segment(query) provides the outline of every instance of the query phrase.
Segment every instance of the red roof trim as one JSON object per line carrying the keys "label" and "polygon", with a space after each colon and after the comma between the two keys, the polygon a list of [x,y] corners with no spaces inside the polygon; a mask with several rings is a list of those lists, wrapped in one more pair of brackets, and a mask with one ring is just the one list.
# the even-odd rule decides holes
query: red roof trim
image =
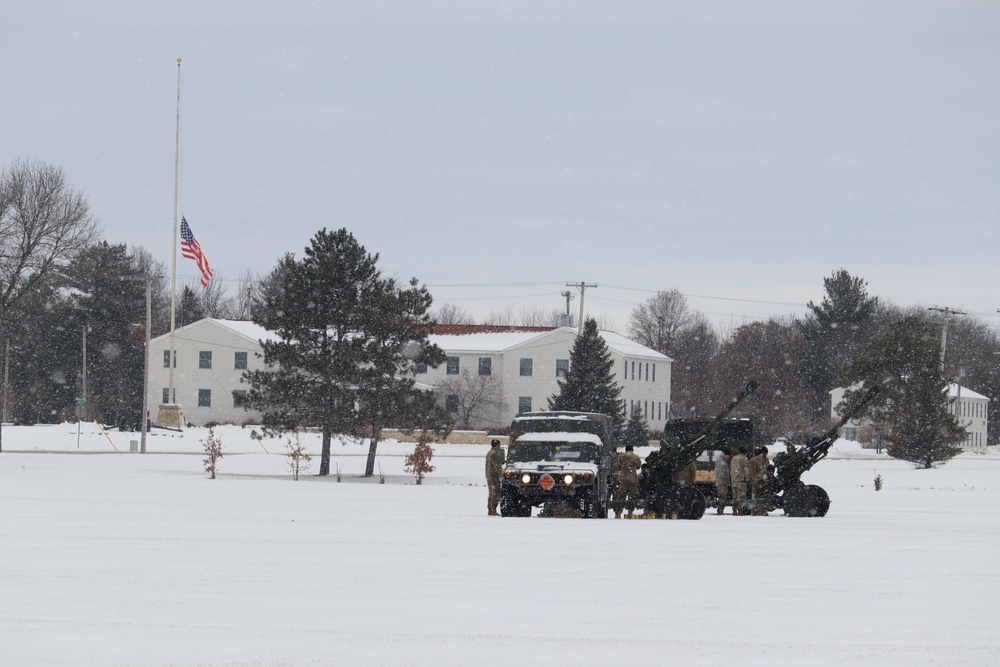
{"label": "red roof trim", "polygon": [[471,325],[449,324],[439,324],[434,327],[432,333],[439,335],[460,335],[484,333],[534,332],[545,332],[554,330],[557,327],[521,326],[491,325]]}

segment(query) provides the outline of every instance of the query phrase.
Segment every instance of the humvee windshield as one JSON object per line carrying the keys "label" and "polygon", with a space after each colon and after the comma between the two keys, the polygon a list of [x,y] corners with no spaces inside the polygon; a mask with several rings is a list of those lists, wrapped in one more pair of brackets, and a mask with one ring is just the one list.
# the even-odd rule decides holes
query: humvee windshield
{"label": "humvee windshield", "polygon": [[596,463],[600,463],[601,454],[599,446],[592,443],[539,442],[515,442],[510,445],[508,453],[508,462],[557,462],[566,461]]}
{"label": "humvee windshield", "polygon": [[548,433],[556,432],[565,433],[588,433],[596,435],[604,442],[608,440],[605,425],[599,422],[587,419],[572,418],[546,417],[544,418],[515,418],[512,423],[511,430],[527,433],[543,432]]}

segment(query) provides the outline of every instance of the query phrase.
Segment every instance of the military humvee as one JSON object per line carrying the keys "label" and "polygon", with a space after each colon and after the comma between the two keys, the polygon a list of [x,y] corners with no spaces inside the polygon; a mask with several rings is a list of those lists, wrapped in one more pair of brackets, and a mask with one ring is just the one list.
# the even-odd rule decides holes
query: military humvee
{"label": "military humvee", "polygon": [[606,414],[559,411],[520,414],[512,421],[507,461],[501,479],[501,493],[500,512],[502,516],[531,517],[532,507],[542,507],[544,513],[591,518],[606,518],[608,512],[612,450],[612,421]]}

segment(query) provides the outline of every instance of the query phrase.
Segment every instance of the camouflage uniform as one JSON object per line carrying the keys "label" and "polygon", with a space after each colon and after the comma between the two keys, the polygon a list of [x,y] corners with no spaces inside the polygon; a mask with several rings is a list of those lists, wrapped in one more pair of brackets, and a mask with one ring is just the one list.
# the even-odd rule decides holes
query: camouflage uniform
{"label": "camouflage uniform", "polygon": [[488,515],[498,515],[497,507],[500,501],[500,481],[503,468],[505,461],[505,455],[497,440],[494,440],[489,451],[486,456],[485,474],[489,491],[488,502]]}
{"label": "camouflage uniform", "polygon": [[746,486],[749,474],[749,463],[747,457],[742,451],[733,456],[730,465],[730,476],[732,488],[733,508],[733,515],[739,515],[743,514],[743,509],[740,502],[745,500],[747,491]]}
{"label": "camouflage uniform", "polygon": [[680,486],[686,487],[695,485],[697,474],[697,466],[694,460],[678,470],[674,477],[674,481]]}
{"label": "camouflage uniform", "polygon": [[724,508],[730,492],[731,479],[730,478],[730,465],[728,460],[725,455],[721,455],[717,460],[715,464],[715,482],[718,500],[717,507],[717,514],[724,514]]}
{"label": "camouflage uniform", "polygon": [[625,453],[615,457],[612,468],[612,504],[616,518],[621,518],[622,509],[627,509],[629,517],[633,516],[638,487],[638,481],[637,472],[642,464],[641,458],[629,449]]}
{"label": "camouflage uniform", "polygon": [[752,513],[755,515],[762,515],[767,513],[760,504],[767,494],[768,480],[768,470],[767,472],[768,461],[765,452],[758,451],[749,461],[748,466],[751,489],[751,497],[758,502],[753,505]]}

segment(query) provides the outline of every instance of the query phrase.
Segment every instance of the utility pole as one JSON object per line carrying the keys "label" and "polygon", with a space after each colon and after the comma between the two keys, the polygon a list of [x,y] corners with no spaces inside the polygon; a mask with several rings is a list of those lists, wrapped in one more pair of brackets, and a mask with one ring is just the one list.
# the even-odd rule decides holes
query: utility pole
{"label": "utility pole", "polygon": [[566,300],[565,326],[571,326],[570,305],[571,299],[573,298],[573,294],[569,290],[561,292],[561,294]]}
{"label": "utility pole", "polygon": [[147,278],[146,293],[146,311],[145,334],[143,375],[143,392],[141,412],[141,437],[140,452],[146,454],[146,442],[148,418],[147,413],[149,385],[149,355],[151,319],[151,280]]}
{"label": "utility pole", "polygon": [[940,372],[944,374],[945,357],[946,351],[948,322],[951,315],[965,315],[965,312],[947,307],[940,307],[934,306],[927,309],[943,313],[942,330],[942,343],[940,357]]}
{"label": "utility pole", "polygon": [[588,284],[584,282],[578,283],[567,283],[566,287],[575,287],[579,289],[581,295],[580,308],[580,312],[578,324],[578,335],[582,333],[582,329],[584,321],[584,302],[585,290],[589,287],[597,288],[598,284]]}
{"label": "utility pole", "polygon": [[83,401],[80,405],[80,421],[86,419],[87,413],[86,403],[87,397],[87,326],[85,323],[82,328],[82,393],[81,397]]}

